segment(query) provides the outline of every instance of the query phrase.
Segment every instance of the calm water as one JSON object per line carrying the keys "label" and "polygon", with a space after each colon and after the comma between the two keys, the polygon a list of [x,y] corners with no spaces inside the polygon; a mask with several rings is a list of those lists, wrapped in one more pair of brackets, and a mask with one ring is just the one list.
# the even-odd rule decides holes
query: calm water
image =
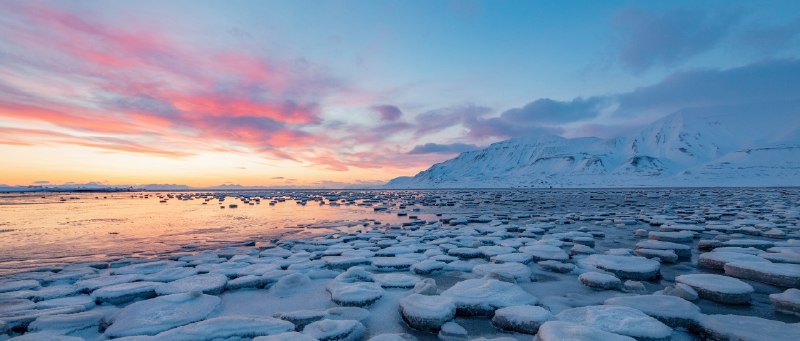
{"label": "calm water", "polygon": [[[226,208],[220,209],[220,202],[216,199],[206,202],[201,197],[190,200],[169,199],[166,203],[161,203],[157,193],[85,193],[75,194],[33,193],[29,194],[0,194],[0,274],[38,267],[81,261],[100,261],[130,256],[151,257],[171,252],[253,241],[261,245],[274,238],[289,238],[331,232],[331,228],[339,229],[373,223],[373,220],[390,223],[409,219],[385,212],[374,212],[372,208],[353,204],[336,206],[310,201],[305,206],[288,199],[271,206],[268,199],[262,199],[260,204],[249,205],[236,198],[229,197],[222,203]],[[233,203],[238,204],[238,208],[228,208]]]}

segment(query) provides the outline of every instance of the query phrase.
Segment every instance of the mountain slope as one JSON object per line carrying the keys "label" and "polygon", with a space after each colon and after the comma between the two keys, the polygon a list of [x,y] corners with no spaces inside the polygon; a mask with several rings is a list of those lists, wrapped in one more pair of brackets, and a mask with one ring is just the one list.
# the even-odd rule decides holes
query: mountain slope
{"label": "mountain slope", "polygon": [[507,140],[493,144],[481,150],[466,152],[453,159],[434,165],[412,177],[402,177],[391,180],[385,187],[392,188],[481,188],[504,187],[605,187],[652,186],[783,186],[800,184],[800,102],[777,102],[730,106],[687,109],[674,113],[636,131],[609,139],[591,138],[565,138],[557,136],[536,136]]}

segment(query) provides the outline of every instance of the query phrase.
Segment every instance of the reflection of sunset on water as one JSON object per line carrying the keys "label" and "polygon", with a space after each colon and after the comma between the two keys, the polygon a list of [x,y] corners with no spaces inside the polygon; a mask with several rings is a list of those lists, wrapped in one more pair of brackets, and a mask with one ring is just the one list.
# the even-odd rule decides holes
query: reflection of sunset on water
{"label": "reflection of sunset on water", "polygon": [[[213,245],[236,244],[252,240],[261,245],[276,237],[306,236],[321,232],[330,232],[329,227],[361,226],[361,220],[374,219],[385,223],[408,220],[393,214],[374,212],[372,208],[353,205],[329,206],[310,201],[304,206],[291,199],[271,205],[266,199],[259,204],[247,205],[237,198],[229,197],[221,204],[216,198],[204,204],[204,199],[185,200],[171,199],[166,203],[159,203],[158,193],[148,193],[150,198],[144,198],[142,193],[41,194],[12,194],[0,195],[0,268],[0,273],[11,272],[16,267],[38,267],[77,261],[97,261],[134,255],[148,257],[176,250],[188,251]],[[229,204],[237,204],[238,208],[229,208]],[[297,228],[311,225],[318,228]]]}

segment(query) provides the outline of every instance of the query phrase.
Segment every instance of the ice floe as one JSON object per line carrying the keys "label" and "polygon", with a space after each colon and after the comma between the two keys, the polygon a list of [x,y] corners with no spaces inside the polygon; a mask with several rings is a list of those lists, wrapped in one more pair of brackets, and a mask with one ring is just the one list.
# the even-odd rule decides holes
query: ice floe
{"label": "ice floe", "polygon": [[125,336],[146,335],[154,335],[170,329],[205,319],[208,315],[218,307],[221,301],[218,297],[209,295],[181,293],[172,295],[162,296],[147,300],[136,302],[124,308],[112,318],[112,324],[105,330],[105,335],[112,338]]}
{"label": "ice floe", "polygon": [[704,315],[699,318],[696,329],[703,338],[711,340],[761,341],[764,340],[796,340],[800,339],[800,324],[790,324],[779,321],[765,319],[752,316],[726,315]]}
{"label": "ice floe", "polygon": [[456,307],[452,300],[448,297],[438,296],[432,296],[417,294],[412,294],[400,300],[400,311],[403,318],[412,328],[427,331],[435,331],[440,329],[443,324],[453,319],[456,312]]}
{"label": "ice floe", "polygon": [[781,287],[789,287],[800,288],[800,264],[775,263],[767,262],[739,261],[726,263],[724,266],[725,274],[731,276],[755,281],[770,284]]}
{"label": "ice floe", "polygon": [[456,306],[458,314],[466,315],[491,315],[496,309],[514,305],[527,304],[536,304],[538,299],[515,284],[500,281],[495,279],[485,278],[481,279],[470,279],[459,282],[441,293],[442,296],[450,298]]}
{"label": "ice floe", "polygon": [[613,333],[588,325],[563,321],[547,321],[539,329],[535,337],[535,341],[635,341],[636,339],[618,334]]}
{"label": "ice floe", "polygon": [[320,341],[353,341],[362,340],[366,334],[366,329],[361,322],[353,320],[326,320],[328,319],[310,323],[303,329],[302,333],[312,337]]}
{"label": "ice floe", "polygon": [[647,315],[639,310],[625,306],[607,305],[601,306],[590,306],[574,308],[565,310],[557,314],[556,318],[561,321],[565,321],[587,325],[610,332],[635,338],[638,340],[645,340],[654,341],[659,340],[664,341],[669,340],[672,333],[672,329],[656,319]]}
{"label": "ice floe", "polygon": [[228,280],[227,276],[220,274],[202,274],[182,278],[171,282],[161,284],[155,287],[156,294],[165,295],[180,293],[201,292],[208,294],[217,295],[223,291]]}
{"label": "ice floe", "polygon": [[794,314],[800,316],[800,290],[793,288],[791,288],[781,293],[777,293],[769,295],[770,300],[778,311],[789,314]]}
{"label": "ice floe", "polygon": [[641,257],[610,255],[590,255],[583,261],[587,264],[612,273],[621,279],[644,280],[652,280],[659,276],[660,262]]}
{"label": "ice floe", "polygon": [[546,322],[554,318],[553,314],[543,307],[528,305],[520,305],[501,308],[496,310],[492,319],[493,324],[503,329],[526,334],[536,334],[540,326]]}
{"label": "ice floe", "polygon": [[676,282],[687,285],[697,291],[699,297],[722,303],[735,304],[748,304],[751,300],[751,295],[754,291],[753,287],[746,283],[734,278],[726,276],[713,274],[690,274],[686,275],[681,275],[676,277]]}
{"label": "ice floe", "polygon": [[578,278],[581,283],[586,286],[591,288],[605,290],[614,290],[622,288],[622,281],[614,275],[592,271],[581,274]]}
{"label": "ice floe", "polygon": [[630,307],[639,310],[648,315],[657,319],[663,323],[673,328],[680,327],[688,328],[694,324],[701,314],[700,308],[690,302],[679,297],[664,295],[637,295],[633,296],[625,296],[610,298],[603,302],[607,305],[618,305]]}

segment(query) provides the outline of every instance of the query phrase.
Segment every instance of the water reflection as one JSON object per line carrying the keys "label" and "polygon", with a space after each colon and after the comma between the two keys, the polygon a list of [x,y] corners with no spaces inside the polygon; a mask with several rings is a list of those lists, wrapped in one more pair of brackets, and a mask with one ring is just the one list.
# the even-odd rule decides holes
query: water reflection
{"label": "water reflection", "polygon": [[[372,207],[356,205],[363,200],[350,200],[353,204],[330,205],[329,200],[322,205],[315,201],[308,201],[304,206],[295,200],[282,198],[270,206],[271,197],[248,203],[239,198],[227,197],[222,203],[216,198],[211,199],[197,198],[190,200],[179,200],[164,193],[111,193],[49,194],[34,193],[30,194],[0,194],[0,273],[8,273],[27,268],[56,265],[76,261],[97,261],[128,256],[154,256],[178,250],[188,250],[251,240],[258,243],[267,242],[271,239],[310,235],[348,226],[359,226],[377,221],[388,223],[409,220],[394,214],[373,211]],[[163,204],[159,194],[167,201]],[[238,208],[229,208],[234,203]]]}

